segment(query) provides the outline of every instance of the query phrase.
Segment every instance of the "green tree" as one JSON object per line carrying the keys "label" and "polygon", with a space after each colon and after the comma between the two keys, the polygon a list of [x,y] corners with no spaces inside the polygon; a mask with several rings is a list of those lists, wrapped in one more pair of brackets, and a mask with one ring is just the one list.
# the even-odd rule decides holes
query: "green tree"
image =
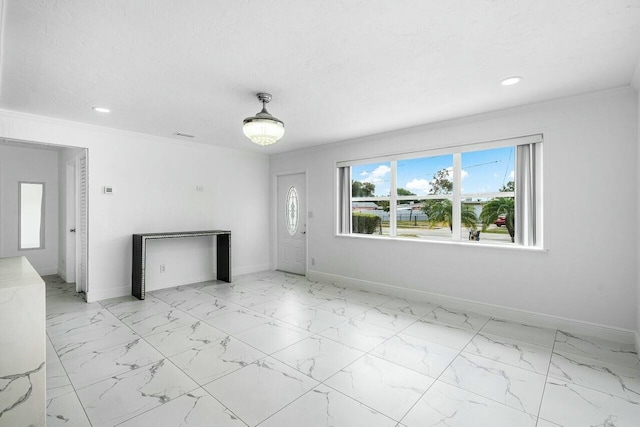
{"label": "green tree", "polygon": [[[447,223],[452,232],[453,224],[452,204],[451,200],[445,199],[441,199],[439,200],[430,200],[426,202],[422,209],[427,215],[429,223],[431,227],[441,223]],[[474,209],[470,206],[462,203],[461,216],[461,223],[468,228],[475,229],[477,222],[477,218]]]}
{"label": "green tree", "polygon": [[410,191],[403,188],[398,188],[397,191],[397,195],[400,196],[415,196],[416,194]]}
{"label": "green tree", "polygon": [[434,175],[432,180],[430,183],[432,187],[428,194],[450,194],[453,190],[453,183],[450,178],[450,170],[445,168],[440,170]]}
{"label": "green tree", "polygon": [[[397,191],[397,195],[400,196],[414,196],[417,194],[410,192],[410,191],[403,188],[398,188]],[[389,212],[390,210],[389,205],[389,201],[385,200],[384,200],[377,202],[378,206],[382,208],[385,212]],[[403,200],[398,202],[398,204],[408,204],[411,202],[409,201]]]}
{"label": "green tree", "polygon": [[514,181],[510,181],[498,190],[501,192],[514,192],[515,190],[515,183]]}
{"label": "green tree", "polygon": [[[426,200],[422,209],[427,215],[429,224],[432,227],[440,223],[447,223],[452,232],[453,226],[453,212],[451,199],[442,199],[438,200]],[[451,193],[453,189],[453,183],[449,178],[450,171],[447,169],[440,169],[433,177],[431,184],[431,189],[428,193],[434,195]],[[475,212],[471,206],[463,204],[461,210],[461,223],[465,226],[469,228],[475,229],[477,222],[477,218]]]}
{"label": "green tree", "polygon": [[[490,201],[484,205],[480,216],[483,226],[483,230],[496,221],[500,215],[505,215],[505,225],[513,243],[515,240],[515,202],[513,198],[509,197],[507,198],[497,198]],[[515,183],[513,180],[508,182],[500,188],[500,192],[515,192]]]}
{"label": "green tree", "polygon": [[483,206],[480,216],[483,226],[483,230],[486,230],[486,228],[497,220],[499,215],[505,215],[505,224],[511,238],[511,241],[514,242],[515,224],[515,203],[513,197],[500,197],[491,200]]}
{"label": "green tree", "polygon": [[375,193],[375,184],[368,182],[363,182],[352,180],[352,197],[373,197]]}

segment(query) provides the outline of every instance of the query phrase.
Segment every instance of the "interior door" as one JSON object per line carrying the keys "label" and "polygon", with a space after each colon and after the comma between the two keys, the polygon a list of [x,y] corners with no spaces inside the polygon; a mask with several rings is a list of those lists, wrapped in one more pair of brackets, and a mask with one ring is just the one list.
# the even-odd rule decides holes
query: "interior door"
{"label": "interior door", "polygon": [[66,164],[66,198],[63,202],[66,207],[65,227],[61,232],[67,233],[65,252],[65,281],[69,283],[76,283],[78,287],[76,280],[76,208],[77,204],[76,195],[76,161],[74,160]]}
{"label": "interior door", "polygon": [[305,173],[277,176],[277,269],[283,271],[304,275],[306,274],[306,220],[307,216],[306,205],[306,178]]}

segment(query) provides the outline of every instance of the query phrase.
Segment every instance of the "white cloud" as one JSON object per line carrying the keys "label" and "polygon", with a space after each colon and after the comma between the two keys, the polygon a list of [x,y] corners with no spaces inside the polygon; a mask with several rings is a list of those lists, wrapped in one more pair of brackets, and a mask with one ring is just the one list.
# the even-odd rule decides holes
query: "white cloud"
{"label": "white cloud", "polygon": [[[453,180],[453,167],[451,166],[449,167],[446,168],[446,169],[449,179]],[[461,172],[461,177],[464,181],[465,178],[469,176],[469,174],[466,170],[462,169]]]}
{"label": "white cloud", "polygon": [[385,177],[389,174],[391,170],[389,166],[385,165],[380,165],[370,173],[367,177],[363,179],[363,182],[369,182],[374,184],[379,183],[386,181]]}
{"label": "white cloud", "polygon": [[406,183],[405,188],[409,190],[418,194],[422,193],[427,195],[432,188],[430,181],[423,179],[414,179]]}
{"label": "white cloud", "polygon": [[512,180],[514,179],[515,175],[514,170],[512,170],[509,175],[509,176],[511,179]]}

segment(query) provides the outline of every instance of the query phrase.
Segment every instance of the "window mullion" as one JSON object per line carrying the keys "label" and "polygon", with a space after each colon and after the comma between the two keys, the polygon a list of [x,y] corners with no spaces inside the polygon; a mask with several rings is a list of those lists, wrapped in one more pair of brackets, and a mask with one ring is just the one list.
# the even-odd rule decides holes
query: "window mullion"
{"label": "window mullion", "polygon": [[390,190],[389,213],[389,226],[390,228],[389,235],[394,238],[397,234],[397,192],[397,161],[390,161],[391,165],[390,180]]}
{"label": "window mullion", "polygon": [[453,187],[452,210],[452,240],[461,240],[461,235],[460,231],[461,227],[461,183],[462,179],[461,164],[461,153],[453,153]]}

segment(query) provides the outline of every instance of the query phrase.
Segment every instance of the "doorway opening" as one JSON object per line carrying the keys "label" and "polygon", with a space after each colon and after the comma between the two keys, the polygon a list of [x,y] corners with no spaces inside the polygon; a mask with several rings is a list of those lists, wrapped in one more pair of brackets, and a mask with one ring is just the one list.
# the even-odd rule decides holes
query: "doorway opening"
{"label": "doorway opening", "polygon": [[[25,256],[40,275],[46,278],[45,283],[73,284],[65,287],[71,291],[80,293],[85,300],[89,290],[88,271],[88,150],[84,148],[52,145],[29,141],[0,139],[0,242],[0,257]],[[37,245],[33,244],[28,247],[23,244],[24,237],[19,237],[26,231],[19,225],[25,219],[14,214],[19,211],[14,204],[23,202],[17,193],[24,188],[24,181],[42,183],[44,190],[41,196],[41,235]]]}

